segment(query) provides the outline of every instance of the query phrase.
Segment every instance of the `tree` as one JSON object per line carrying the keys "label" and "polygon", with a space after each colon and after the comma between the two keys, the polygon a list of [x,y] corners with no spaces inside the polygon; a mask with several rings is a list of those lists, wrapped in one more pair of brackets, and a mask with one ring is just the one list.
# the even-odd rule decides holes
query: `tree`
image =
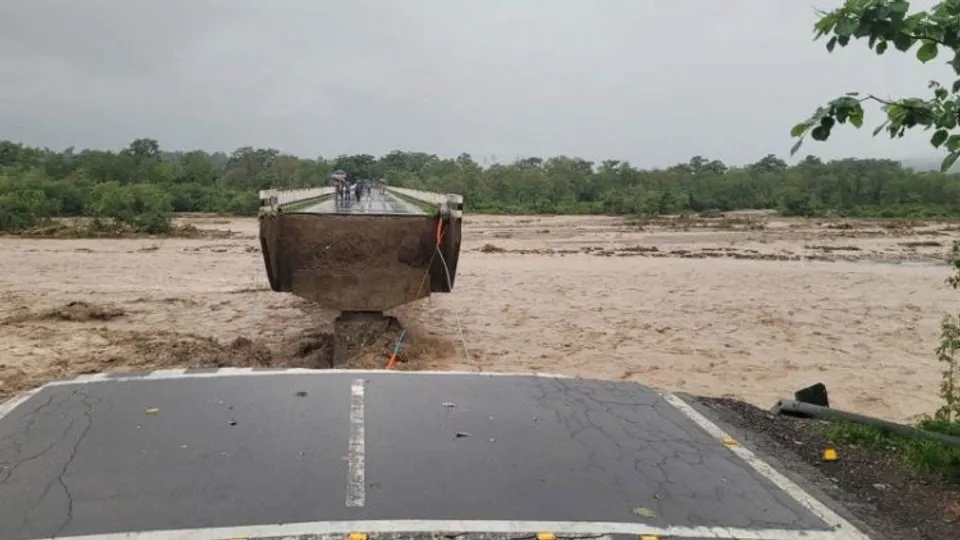
{"label": "tree", "polygon": [[[916,46],[916,59],[926,65],[944,52],[951,55],[947,62],[956,78],[948,84],[934,80],[929,81],[930,96],[925,97],[907,97],[884,99],[871,94],[862,97],[858,92],[851,92],[819,107],[811,117],[793,127],[791,135],[799,139],[792,149],[793,154],[799,149],[807,135],[818,141],[826,141],[837,124],[850,124],[859,129],[864,121],[863,102],[873,101],[881,104],[887,118],[874,130],[874,136],[885,130],[891,138],[900,138],[910,129],[933,131],[930,142],[933,147],[945,149],[947,153],[941,164],[941,172],[949,171],[960,157],[960,33],[960,0],[943,0],[927,11],[910,11],[910,2],[906,0],[846,0],[843,6],[831,12],[823,12],[814,27],[816,40],[827,36],[826,49],[832,53],[838,45],[843,49],[854,41],[863,42],[878,55],[884,54],[891,44],[900,53],[909,53]],[[960,318],[948,315],[943,319],[937,357],[944,365],[940,394],[945,402],[935,415],[937,421],[949,423],[960,421]],[[892,183],[899,200],[916,201],[923,196],[897,181],[896,164],[888,163],[882,177],[873,176],[879,182],[863,185],[858,179],[852,190],[854,197],[864,192],[874,202],[888,196],[886,188]],[[816,209],[810,205],[818,202],[801,187],[794,186],[783,198],[783,207],[794,214]],[[960,241],[956,241],[948,258],[955,272],[947,281],[954,289],[960,288]]]}
{"label": "tree", "polygon": [[929,84],[930,95],[926,97],[881,98],[872,94],[862,95],[856,91],[837,98],[818,108],[810,118],[793,127],[790,135],[799,139],[791,151],[796,154],[807,135],[818,141],[826,141],[837,124],[849,124],[859,129],[864,123],[863,103],[870,101],[880,103],[886,119],[874,129],[874,136],[884,131],[892,138],[900,138],[909,130],[916,128],[933,131],[930,142],[933,147],[947,150],[940,171],[948,171],[960,157],[960,134],[957,130],[960,119],[960,0],[944,0],[928,11],[910,11],[910,2],[906,0],[846,0],[843,6],[831,12],[823,12],[815,27],[815,39],[827,37],[826,49],[832,53],[838,45],[841,49],[856,41],[865,44],[878,55],[883,55],[892,46],[896,51],[907,53],[916,47],[915,56],[924,65],[934,60],[943,53],[952,54],[947,63],[957,78],[947,84],[932,79]]}
{"label": "tree", "polygon": [[[825,162],[811,155],[793,167],[769,154],[751,164],[733,166],[707,156],[697,156],[665,169],[642,170],[621,159],[590,161],[574,156],[530,156],[483,167],[466,152],[450,159],[423,152],[395,151],[380,157],[365,154],[341,156],[334,159],[298,157],[268,148],[240,147],[229,155],[195,150],[186,152],[163,150],[157,140],[141,137],[120,150],[57,151],[0,140],[0,195],[6,201],[0,211],[0,229],[17,232],[59,217],[91,216],[143,232],[163,230],[169,212],[209,212],[254,215],[258,212],[258,189],[327,186],[330,172],[342,167],[358,178],[385,178],[394,186],[464,194],[471,212],[505,213],[646,215],[749,209],[778,209],[786,215],[926,218],[960,215],[960,176],[934,172],[916,172],[890,160],[848,159]],[[13,204],[21,195],[28,205]]]}

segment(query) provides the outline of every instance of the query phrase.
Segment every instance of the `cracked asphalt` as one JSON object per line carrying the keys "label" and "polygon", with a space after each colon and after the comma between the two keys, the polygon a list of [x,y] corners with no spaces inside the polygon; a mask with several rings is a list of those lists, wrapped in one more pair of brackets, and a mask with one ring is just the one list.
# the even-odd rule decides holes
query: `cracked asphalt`
{"label": "cracked asphalt", "polygon": [[345,506],[351,385],[356,373],[319,373],[127,380],[46,387],[0,420],[0,539],[13,540],[140,531],[349,520],[497,520],[643,523],[655,526],[726,527],[758,529],[825,530],[828,525],[747,465],[653,390],[633,383],[519,376],[365,374],[365,506]]}

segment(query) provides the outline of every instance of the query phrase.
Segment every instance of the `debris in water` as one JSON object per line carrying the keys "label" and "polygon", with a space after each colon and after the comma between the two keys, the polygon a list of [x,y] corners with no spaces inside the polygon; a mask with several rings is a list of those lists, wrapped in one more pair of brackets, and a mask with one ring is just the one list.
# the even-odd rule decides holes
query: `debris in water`
{"label": "debris in water", "polygon": [[295,393],[296,398],[297,397],[305,397],[309,394],[305,391],[299,391]]}
{"label": "debris in water", "polygon": [[457,432],[455,436],[455,438],[465,438],[473,436],[469,433],[465,432]]}
{"label": "debris in water", "polygon": [[233,426],[237,425],[237,422],[234,420],[229,420],[228,423],[229,425]]}
{"label": "debris in water", "polygon": [[147,414],[154,415],[159,413],[161,409],[157,408],[148,408],[145,410],[145,414]]}
{"label": "debris in water", "polygon": [[456,404],[452,402],[443,402],[442,405],[445,408],[452,408],[456,407]]}

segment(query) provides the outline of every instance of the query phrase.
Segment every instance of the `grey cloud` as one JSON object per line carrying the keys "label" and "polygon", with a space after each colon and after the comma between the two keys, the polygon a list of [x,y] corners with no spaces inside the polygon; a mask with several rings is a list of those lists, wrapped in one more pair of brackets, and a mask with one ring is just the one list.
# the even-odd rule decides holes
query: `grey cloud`
{"label": "grey cloud", "polygon": [[211,9],[192,9],[198,3],[182,0],[168,0],[161,2],[102,0],[33,0],[26,2],[6,0],[0,4],[0,50],[5,61],[42,59],[60,61],[77,76],[109,77],[114,76],[139,76],[156,69],[162,69],[178,59],[179,53],[188,50],[202,37],[204,29],[218,20],[217,12]]}
{"label": "grey cloud", "polygon": [[[246,144],[273,146],[304,155],[362,152],[381,153],[398,148],[509,159],[521,155],[577,154],[590,158],[616,157],[646,166],[665,165],[701,154],[738,164],[772,153],[784,155],[791,144],[788,128],[825,100],[854,89],[894,95],[924,92],[927,80],[944,72],[895,55],[878,58],[858,46],[828,56],[821,43],[812,43],[813,4],[802,0],[669,0],[607,0],[600,2],[565,0],[349,0],[247,0],[150,2],[142,0],[0,0],[0,136],[42,145],[118,147],[138,136],[157,137],[165,147],[227,149]],[[810,145],[806,151],[829,157],[852,155],[922,155],[930,151],[922,135],[894,144],[864,132],[842,132],[828,144]],[[824,0],[817,7],[833,8],[840,0]]]}

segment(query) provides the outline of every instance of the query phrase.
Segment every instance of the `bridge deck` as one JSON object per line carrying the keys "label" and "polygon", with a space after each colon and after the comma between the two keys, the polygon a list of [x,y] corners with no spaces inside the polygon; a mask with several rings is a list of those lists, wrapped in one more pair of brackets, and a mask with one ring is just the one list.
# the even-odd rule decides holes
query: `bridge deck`
{"label": "bridge deck", "polygon": [[99,538],[189,538],[276,537],[350,532],[442,531],[531,534],[547,528],[558,535],[647,534],[673,538],[864,539],[848,522],[765,464],[743,446],[722,443],[723,432],[679,398],[634,384],[524,375],[443,374],[288,370],[197,370],[95,378],[51,384],[7,407],[0,421],[0,539],[15,540],[95,535]]}
{"label": "bridge deck", "polygon": [[381,194],[375,190],[369,195],[363,195],[360,201],[350,198],[341,203],[335,197],[326,199],[299,211],[299,212],[318,213],[370,214],[395,215],[424,215],[423,210],[415,205],[391,193]]}

